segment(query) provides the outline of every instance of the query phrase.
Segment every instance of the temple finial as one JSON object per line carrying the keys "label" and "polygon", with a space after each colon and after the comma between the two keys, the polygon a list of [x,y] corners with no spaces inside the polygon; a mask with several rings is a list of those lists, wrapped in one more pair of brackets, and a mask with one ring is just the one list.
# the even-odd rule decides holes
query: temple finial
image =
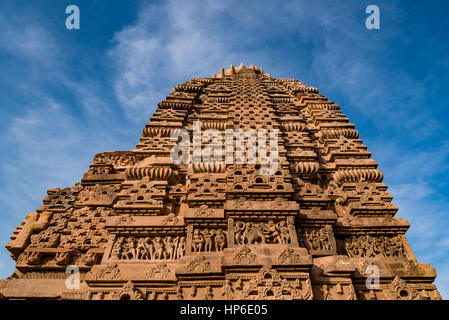
{"label": "temple finial", "polygon": [[[237,67],[236,67],[232,64],[231,64],[229,69],[226,70],[222,68],[220,69],[220,73],[218,74],[214,74],[214,78],[221,78],[239,73],[241,70],[245,69],[244,63],[243,62]],[[247,68],[248,69],[254,70],[256,73],[263,74],[263,69],[259,67],[255,66],[251,64],[250,67]]]}

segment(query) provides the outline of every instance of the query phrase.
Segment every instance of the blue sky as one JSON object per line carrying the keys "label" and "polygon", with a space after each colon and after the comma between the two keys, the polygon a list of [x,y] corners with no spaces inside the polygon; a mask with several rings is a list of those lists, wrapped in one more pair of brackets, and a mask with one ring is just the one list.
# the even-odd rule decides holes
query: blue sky
{"label": "blue sky", "polygon": [[[22,0],[1,0],[0,8],[0,278],[8,277],[15,268],[4,246],[12,232],[25,216],[39,206],[48,188],[71,186],[82,177],[96,152],[133,149],[148,118],[174,85],[197,76],[209,76],[232,64],[258,65],[275,77],[292,77],[316,87],[331,100],[339,104],[357,128],[380,168],[400,210],[398,214],[412,223],[407,237],[419,261],[430,263],[438,272],[437,284],[444,298],[449,298],[449,201],[448,185],[449,171],[449,110],[449,56],[448,21],[449,2],[432,0],[422,1],[364,0],[344,1],[174,1]],[[81,30],[65,29],[65,7],[71,4],[79,5],[81,13]],[[371,4],[377,5],[381,11],[381,30],[367,30],[365,8]]]}

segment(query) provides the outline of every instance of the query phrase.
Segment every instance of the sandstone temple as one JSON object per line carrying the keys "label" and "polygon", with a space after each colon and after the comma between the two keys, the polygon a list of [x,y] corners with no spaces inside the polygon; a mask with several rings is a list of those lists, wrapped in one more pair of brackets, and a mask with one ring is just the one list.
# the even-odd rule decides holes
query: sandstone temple
{"label": "sandstone temple", "polygon": [[[134,150],[97,153],[81,181],[72,187],[49,189],[42,204],[17,227],[6,246],[16,263],[16,271],[8,278],[0,281],[0,299],[116,300],[386,300],[408,299],[413,300],[442,299],[434,283],[437,271],[428,264],[418,262],[405,236],[410,223],[394,216],[399,208],[394,205],[378,165],[339,106],[319,93],[317,89],[293,79],[275,79],[258,67],[241,64],[207,78],[195,78],[177,86],[159,106],[143,130],[141,139]],[[195,121],[204,131],[214,129],[224,134],[229,129],[278,129],[278,142],[276,147],[278,167],[274,174],[260,174],[261,164],[252,162],[174,163],[171,153],[178,141],[171,136],[179,129],[192,133]],[[200,146],[209,142],[201,139]]]}

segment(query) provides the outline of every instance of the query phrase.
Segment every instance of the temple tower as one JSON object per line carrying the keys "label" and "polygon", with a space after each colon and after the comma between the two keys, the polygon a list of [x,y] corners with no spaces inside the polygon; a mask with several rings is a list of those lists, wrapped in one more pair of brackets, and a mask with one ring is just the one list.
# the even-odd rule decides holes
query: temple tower
{"label": "temple tower", "polygon": [[[371,157],[354,126],[335,103],[318,93],[318,89],[292,79],[275,79],[258,67],[242,65],[219,72],[211,78],[195,78],[176,87],[157,109],[143,130],[141,139],[134,150],[98,153],[80,182],[69,188],[50,189],[41,206],[18,226],[7,245],[17,269],[11,277],[0,282],[0,296],[9,299],[35,298],[100,300],[115,299],[171,300],[176,299],[211,300],[236,299],[307,299],[330,300],[379,299],[442,299],[433,283],[436,276],[435,268],[417,261],[405,237],[409,224],[404,219],[394,217],[398,209],[393,203],[377,164]],[[66,279],[79,269],[80,287]],[[186,161],[173,161],[182,151],[186,151]],[[212,150],[213,162],[203,156]]]}

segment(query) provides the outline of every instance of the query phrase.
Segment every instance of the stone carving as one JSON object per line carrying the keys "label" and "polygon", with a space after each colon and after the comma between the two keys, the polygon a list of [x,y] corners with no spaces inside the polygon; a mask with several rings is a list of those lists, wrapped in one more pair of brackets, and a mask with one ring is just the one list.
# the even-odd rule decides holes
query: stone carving
{"label": "stone carving", "polygon": [[334,175],[334,180],[339,184],[346,182],[361,182],[365,181],[374,182],[381,182],[383,179],[383,175],[381,171],[376,169],[349,169],[347,170],[341,170],[337,171]]}
{"label": "stone carving", "polygon": [[230,300],[234,300],[235,299],[235,295],[233,291],[231,281],[227,279],[226,281],[225,279],[225,283],[223,286],[223,290],[222,295],[226,297],[226,298]]}
{"label": "stone carving", "polygon": [[92,164],[89,169],[88,174],[95,176],[96,175],[107,175],[115,173],[115,171],[112,165],[100,165]]}
{"label": "stone carving", "polygon": [[54,213],[47,211],[45,211],[40,214],[38,213],[31,213],[26,216],[26,220],[18,227],[11,238],[12,240],[6,244],[6,248],[10,251],[15,255],[16,255],[26,248],[27,243],[34,232],[40,231],[47,227],[51,218]]}
{"label": "stone carving", "polygon": [[107,233],[104,227],[107,217],[113,214],[112,210],[101,207],[94,208],[88,207],[84,207],[73,211],[72,215],[67,224],[67,228],[72,231],[69,233],[65,231],[61,233],[59,247],[71,249],[87,250],[91,248],[105,248],[107,241]]}
{"label": "stone carving", "polygon": [[329,230],[325,227],[321,228],[305,228],[301,230],[298,234],[298,236],[301,240],[302,245],[310,250],[315,251],[322,251],[326,252],[332,250],[332,246],[329,235]]}
{"label": "stone carving", "polygon": [[237,221],[235,224],[235,242],[238,244],[270,244],[274,243],[287,244],[291,242],[291,241],[286,221],[281,221],[277,223],[270,219],[267,223],[260,223]]}
{"label": "stone carving", "polygon": [[38,265],[42,256],[42,253],[37,251],[27,251],[29,252],[25,252],[26,262],[27,264],[32,265]]}
{"label": "stone carving", "polygon": [[404,280],[397,276],[396,276],[390,284],[389,287],[390,294],[390,298],[393,300],[412,300],[414,297],[414,293],[413,291]]}
{"label": "stone carving", "polygon": [[240,295],[240,299],[269,300],[298,300],[311,299],[312,297],[310,282],[306,281],[305,285],[308,288],[302,288],[301,282],[298,279],[293,283],[282,276],[275,270],[273,270],[267,267],[263,267],[256,276],[249,281],[249,285],[243,288],[237,285],[236,291],[241,291],[236,294]]}
{"label": "stone carving", "polygon": [[295,252],[292,248],[288,248],[287,246],[281,253],[278,258],[281,264],[296,264],[301,262],[301,256]]}
{"label": "stone carving", "polygon": [[94,265],[97,261],[99,256],[99,253],[89,250],[85,255],[82,260],[82,261],[85,265],[90,266]]}
{"label": "stone carving", "polygon": [[161,263],[151,268],[146,274],[146,279],[156,280],[160,280],[165,279],[169,276],[171,272],[167,265],[163,263]]}
{"label": "stone carving", "polygon": [[136,163],[136,159],[134,154],[130,153],[122,153],[108,152],[104,152],[106,153],[102,153],[95,155],[93,163],[96,164],[105,164],[112,165],[116,167],[125,167],[133,165]]}
{"label": "stone carving", "polygon": [[203,256],[199,256],[193,260],[186,266],[186,270],[189,272],[204,272],[211,271],[213,268],[209,260],[208,260]]}
{"label": "stone carving", "polygon": [[145,177],[140,180],[127,182],[122,184],[122,189],[118,196],[118,201],[113,207],[118,212],[128,213],[139,212],[145,210],[150,213],[155,214],[161,214],[164,209],[164,201],[167,196],[167,186],[166,182],[154,181],[150,181],[148,177]]}
{"label": "stone carving", "polygon": [[126,225],[131,224],[135,222],[135,220],[132,216],[126,215],[121,215],[116,221],[116,225]]}
{"label": "stone carving", "polygon": [[341,196],[338,200],[338,204],[346,207],[347,212],[353,215],[374,215],[378,216],[385,215],[393,215],[397,212],[398,208],[391,202],[393,198],[385,189],[387,188],[382,184],[368,183],[357,183],[353,184],[349,183],[344,184],[340,192]]}
{"label": "stone carving", "polygon": [[284,169],[280,168],[277,175],[258,175],[259,170],[257,166],[235,164],[234,166],[229,166],[227,173],[228,177],[227,192],[235,194],[241,194],[250,195],[255,192],[263,194],[267,197],[273,198],[273,199],[277,198],[279,194],[283,194],[287,192],[291,192],[292,188],[291,184],[286,182],[283,176]]}
{"label": "stone carving", "polygon": [[67,211],[75,202],[78,194],[82,188],[79,184],[71,188],[67,188],[61,189],[60,188],[50,189],[47,192],[48,195],[43,199],[43,205],[38,208],[37,211],[38,212],[46,211],[61,212]]}
{"label": "stone carving", "polygon": [[111,255],[111,259],[132,260],[176,260],[182,258],[185,253],[185,237],[176,236],[156,237],[152,238],[148,237],[142,237],[136,238],[131,236],[129,237],[119,237],[114,244],[112,248]]}
{"label": "stone carving", "polygon": [[193,233],[192,246],[192,252],[204,252],[223,251],[226,246],[227,242],[227,237],[223,229],[219,228],[220,229],[204,229],[202,230],[198,229],[194,229]]}
{"label": "stone carving", "polygon": [[394,237],[382,236],[378,236],[374,237],[369,235],[365,235],[361,236],[354,236],[350,238],[345,241],[345,248],[347,253],[350,257],[367,258],[381,257],[402,258],[406,257],[405,249],[403,245],[402,240],[399,236]]}
{"label": "stone carving", "polygon": [[118,185],[103,185],[97,184],[93,186],[88,186],[84,187],[82,191],[79,193],[78,198],[77,205],[88,205],[107,206],[112,205],[119,190]]}
{"label": "stone carving", "polygon": [[215,174],[195,174],[191,176],[188,191],[188,202],[194,204],[199,203],[197,204],[203,203],[207,201],[225,201],[225,188],[223,184],[226,180],[226,177],[222,174],[213,173]]}
{"label": "stone carving", "polygon": [[97,272],[95,276],[95,279],[100,280],[116,280],[120,278],[120,271],[118,268],[117,264],[110,264],[103,267],[98,271]]}
{"label": "stone carving", "polygon": [[128,281],[123,287],[121,291],[117,293],[118,299],[119,300],[143,300],[144,298],[142,292],[136,288],[134,284],[130,281]]}
{"label": "stone carving", "polygon": [[255,262],[256,262],[257,258],[256,254],[254,254],[247,246],[243,246],[238,249],[238,251],[233,255],[233,259],[234,263],[239,264],[251,264]]}
{"label": "stone carving", "polygon": [[202,205],[194,211],[194,216],[199,217],[209,217],[214,215],[214,211],[211,209],[210,209],[208,205]]}
{"label": "stone carving", "polygon": [[[433,283],[436,276],[434,268],[417,262],[404,235],[409,225],[402,219],[394,217],[398,210],[382,181],[383,174],[352,124],[337,104],[320,94],[318,90],[295,79],[275,79],[258,67],[241,65],[220,70],[213,78],[195,78],[176,86],[146,123],[135,150],[98,153],[78,184],[70,188],[49,189],[42,205],[15,230],[6,246],[16,263],[16,270],[5,286],[0,285],[0,298],[62,299],[115,300],[224,299],[442,299]],[[242,144],[234,137],[231,150],[222,149],[225,162],[175,163],[172,159],[173,146],[189,148],[187,154],[195,155],[199,146],[202,153],[210,142],[191,137],[186,141],[172,136],[185,132],[193,133],[194,128],[222,133],[223,142],[228,129],[259,132],[263,129],[277,131],[278,144],[267,143],[267,157],[275,156],[276,170],[271,174],[263,174],[264,162],[249,156],[247,150],[258,145],[244,138]],[[50,281],[67,279],[66,268],[70,264],[79,266],[81,274],[80,290],[50,289]],[[381,267],[381,288],[369,291],[362,285],[369,276],[366,267],[373,263]]]}
{"label": "stone carving", "polygon": [[163,219],[162,224],[165,225],[175,225],[181,222],[182,221],[178,218],[172,213],[167,216],[167,217]]}
{"label": "stone carving", "polygon": [[57,265],[67,265],[71,254],[71,252],[58,252],[55,257],[55,261]]}

